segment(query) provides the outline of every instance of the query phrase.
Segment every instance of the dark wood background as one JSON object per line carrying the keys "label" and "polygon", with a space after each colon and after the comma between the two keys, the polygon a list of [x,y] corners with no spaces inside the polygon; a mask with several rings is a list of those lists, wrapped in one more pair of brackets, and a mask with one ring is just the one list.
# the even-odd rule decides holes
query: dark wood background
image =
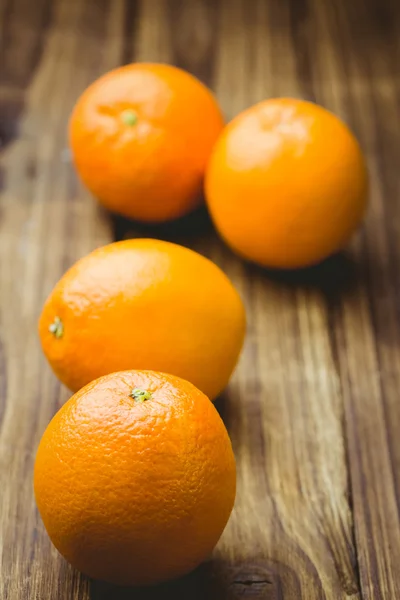
{"label": "dark wood background", "polygon": [[[2,192],[0,210],[0,519],[1,563],[0,596],[1,600],[119,600],[175,598],[227,600],[245,598],[300,600],[333,599],[400,600],[400,533],[399,522],[400,466],[400,10],[397,0],[0,0],[0,159]],[[231,435],[238,465],[238,494],[235,512],[210,562],[180,582],[145,591],[115,588],[89,581],[70,568],[52,548],[37,513],[32,492],[32,471],[37,442],[53,414],[69,395],[52,374],[40,352],[36,325],[43,301],[61,274],[78,258],[99,245],[125,237],[145,234],[180,242],[212,258],[230,275],[247,304],[249,324],[246,348],[230,387],[218,404]],[[219,241],[204,212],[169,228],[147,229],[111,217],[101,210],[77,181],[66,145],[66,121],[76,98],[90,82],[109,68],[135,60],[172,62],[191,71],[214,89],[228,118],[264,97],[291,95],[315,100],[345,118],[360,139],[370,165],[371,203],[365,226],[346,253],[310,271],[278,276],[241,262]]]}

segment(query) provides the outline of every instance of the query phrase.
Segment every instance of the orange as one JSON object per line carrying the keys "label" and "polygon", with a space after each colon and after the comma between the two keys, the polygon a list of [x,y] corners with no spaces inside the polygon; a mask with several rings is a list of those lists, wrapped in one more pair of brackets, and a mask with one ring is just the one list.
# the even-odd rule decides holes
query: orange
{"label": "orange", "polygon": [[284,98],[264,101],[243,112],[227,126],[215,146],[206,176],[206,197],[213,220],[222,237],[240,255],[261,265],[274,268],[297,268],[315,264],[342,248],[359,223],[365,211],[367,192],[367,173],[362,153],[356,139],[343,122],[322,107],[306,101]]}
{"label": "orange", "polygon": [[150,239],[137,239],[114,243],[96,250],[76,263],[60,280],[45,303],[39,324],[42,347],[57,376],[74,392],[94,379],[112,372],[130,369],[149,369],[178,375],[190,381],[213,400],[226,385],[237,361],[242,346],[245,330],[245,313],[240,297],[225,274],[212,262],[191,250],[171,243]]}
{"label": "orange", "polygon": [[110,210],[128,217],[148,222],[161,222],[179,217],[195,208],[200,202],[205,168],[213,146],[223,127],[223,117],[214,96],[201,82],[187,72],[166,64],[135,63],[113,70],[94,82],[79,98],[70,119],[70,142],[76,168],[83,182],[100,202]]}
{"label": "orange", "polygon": [[211,553],[227,522],[234,503],[236,481],[235,462],[228,434],[218,413],[206,396],[191,384],[177,377],[149,371],[127,371],[109,375],[92,382],[72,397],[55,416],[45,431],[37,453],[34,474],[34,487],[38,507],[49,536],[60,553],[74,566],[91,577],[119,584],[150,584],[180,576],[195,568]]}

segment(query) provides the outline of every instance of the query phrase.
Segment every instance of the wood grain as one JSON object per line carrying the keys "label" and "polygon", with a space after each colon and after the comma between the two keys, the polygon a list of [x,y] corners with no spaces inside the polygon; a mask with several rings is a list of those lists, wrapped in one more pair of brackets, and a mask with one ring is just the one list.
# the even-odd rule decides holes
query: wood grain
{"label": "wood grain", "polygon": [[[1,0],[0,5],[0,367],[0,598],[10,600],[64,599],[120,600],[172,598],[231,600],[243,597],[292,600],[395,600],[400,597],[400,538],[399,515],[400,481],[400,217],[398,163],[400,148],[399,100],[400,9],[395,0],[280,0],[36,0]],[[70,568],[50,545],[35,508],[32,490],[32,471],[35,451],[44,427],[69,394],[52,375],[41,354],[35,326],[44,298],[67,267],[95,247],[115,239],[142,235],[159,237],[187,245],[211,258],[230,275],[245,300],[250,321],[244,354],[228,389],[217,404],[231,434],[238,465],[238,498],[233,516],[211,560],[183,580],[148,590],[121,589],[88,580]],[[176,224],[155,228],[141,227],[107,214],[97,206],[76,180],[67,147],[65,124],[79,92],[104,71],[133,60],[172,62],[189,70],[215,90],[228,120],[251,103],[273,95],[304,97],[321,103],[344,118],[358,135],[367,156],[371,178],[371,204],[365,226],[345,255],[332,258],[317,268],[298,273],[274,274],[239,261],[218,239],[204,210]]]}

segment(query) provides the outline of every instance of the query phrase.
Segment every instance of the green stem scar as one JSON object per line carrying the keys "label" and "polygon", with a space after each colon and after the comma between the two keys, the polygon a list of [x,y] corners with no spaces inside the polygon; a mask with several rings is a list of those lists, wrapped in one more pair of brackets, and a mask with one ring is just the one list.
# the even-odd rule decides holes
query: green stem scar
{"label": "green stem scar", "polygon": [[148,400],[152,397],[152,395],[149,391],[138,388],[134,388],[136,389],[133,389],[130,395],[136,402],[141,403],[142,403]]}
{"label": "green stem scar", "polygon": [[133,126],[137,123],[138,119],[138,117],[135,111],[129,109],[122,112],[121,117],[124,123],[129,126]]}
{"label": "green stem scar", "polygon": [[54,319],[53,323],[49,326],[49,331],[53,334],[55,338],[60,339],[63,335],[64,331],[64,327],[62,321],[57,315]]}

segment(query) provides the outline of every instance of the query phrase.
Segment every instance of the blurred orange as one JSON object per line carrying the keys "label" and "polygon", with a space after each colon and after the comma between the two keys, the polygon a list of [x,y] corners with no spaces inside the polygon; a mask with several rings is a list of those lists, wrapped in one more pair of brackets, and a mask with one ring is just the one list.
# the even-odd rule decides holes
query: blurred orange
{"label": "blurred orange", "polygon": [[356,139],[343,122],[330,112],[315,104],[301,100],[282,98],[264,101],[243,112],[226,127],[214,149],[206,177],[206,197],[212,217],[219,232],[229,245],[242,256],[264,266],[276,268],[292,268],[308,266],[319,262],[342,247],[358,225],[365,211],[367,196],[367,172],[362,153]]}
{"label": "blurred orange", "polygon": [[70,119],[70,141],[76,168],[83,182],[100,202],[110,210],[141,221],[160,222],[180,217],[195,208],[200,203],[204,173],[212,148],[223,127],[223,118],[216,100],[208,88],[190,74],[173,66],[162,64],[135,63],[113,70],[94,82],[79,98]]}

